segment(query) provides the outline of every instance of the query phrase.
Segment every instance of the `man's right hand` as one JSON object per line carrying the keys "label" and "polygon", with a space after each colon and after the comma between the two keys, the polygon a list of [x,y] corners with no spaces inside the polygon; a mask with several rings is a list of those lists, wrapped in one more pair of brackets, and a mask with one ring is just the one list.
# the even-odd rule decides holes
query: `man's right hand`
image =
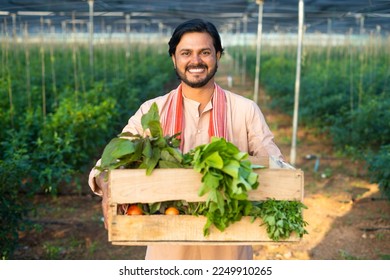
{"label": "man's right hand", "polygon": [[98,186],[102,191],[102,210],[104,218],[104,223],[105,229],[108,229],[108,211],[109,207],[108,202],[108,187],[107,172],[102,172],[96,177],[95,178],[96,183]]}

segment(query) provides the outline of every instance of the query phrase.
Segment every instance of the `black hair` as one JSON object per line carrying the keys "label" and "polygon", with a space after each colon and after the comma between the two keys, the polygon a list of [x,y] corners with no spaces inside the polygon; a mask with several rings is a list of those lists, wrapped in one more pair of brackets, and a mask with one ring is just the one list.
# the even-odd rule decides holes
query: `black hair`
{"label": "black hair", "polygon": [[176,48],[180,41],[182,37],[185,33],[194,32],[205,32],[209,34],[213,39],[213,44],[216,51],[222,55],[223,51],[222,45],[221,43],[221,39],[216,27],[211,22],[205,21],[201,19],[193,19],[182,23],[176,27],[168,44],[170,49],[168,51],[170,56],[175,55]]}

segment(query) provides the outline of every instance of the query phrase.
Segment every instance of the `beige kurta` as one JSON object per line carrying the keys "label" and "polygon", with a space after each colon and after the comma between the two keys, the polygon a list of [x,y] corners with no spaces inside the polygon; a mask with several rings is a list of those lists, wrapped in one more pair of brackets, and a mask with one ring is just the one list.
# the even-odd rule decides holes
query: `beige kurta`
{"label": "beige kurta", "polygon": [[[225,90],[227,101],[227,125],[229,140],[233,143],[242,151],[254,156],[276,156],[282,158],[281,152],[275,144],[273,140],[273,136],[259,108],[253,101],[241,96]],[[235,260],[244,259],[253,259],[252,246],[228,246],[224,245],[216,246],[203,245],[195,246],[169,245],[154,245],[147,247],[146,259],[155,260],[196,259],[194,260],[207,259],[212,259],[216,260],[229,259]],[[209,102],[200,116],[198,112],[199,103],[184,97],[185,128],[184,133],[184,153],[195,147],[209,142],[209,136],[208,132],[210,113],[212,106],[212,102]],[[168,108],[166,103],[167,99],[167,94],[148,101],[141,105],[140,109],[129,120],[123,131],[143,134],[141,123],[141,118],[143,114],[147,113],[153,102],[157,103],[160,113]],[[94,180],[97,171],[93,169],[90,174],[89,180],[89,184],[93,192],[101,196],[101,191],[96,184]]]}

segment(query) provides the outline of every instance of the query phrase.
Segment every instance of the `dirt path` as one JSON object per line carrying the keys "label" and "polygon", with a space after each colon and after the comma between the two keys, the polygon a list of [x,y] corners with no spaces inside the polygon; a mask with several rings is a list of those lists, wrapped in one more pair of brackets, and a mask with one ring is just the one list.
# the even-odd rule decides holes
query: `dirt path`
{"label": "dirt path", "polygon": [[[307,228],[309,233],[299,243],[275,243],[254,247],[254,259],[390,259],[390,203],[380,197],[377,185],[371,184],[364,178],[365,170],[363,165],[335,155],[329,140],[311,130],[300,127],[298,136],[297,159],[296,167],[305,171],[305,192],[304,203],[308,208],[304,213],[304,218],[310,224]],[[70,195],[53,198],[45,196],[36,196],[38,212],[30,217],[35,224],[34,229],[20,234],[20,247],[15,253],[14,259],[144,259],[145,247],[112,246],[107,240],[107,233],[104,229],[101,218],[100,198],[91,194],[85,184],[85,195]],[[274,133],[276,142],[288,161],[289,159],[291,132],[291,119],[286,115],[265,109],[261,106],[271,129]],[[220,72],[217,82],[227,89],[251,97],[253,89],[251,83],[245,86],[239,85],[240,75],[233,75],[233,87],[228,89],[226,69],[234,69],[225,65]],[[318,155],[320,159],[306,159],[306,155]],[[264,104],[264,94],[260,93],[259,104]]]}

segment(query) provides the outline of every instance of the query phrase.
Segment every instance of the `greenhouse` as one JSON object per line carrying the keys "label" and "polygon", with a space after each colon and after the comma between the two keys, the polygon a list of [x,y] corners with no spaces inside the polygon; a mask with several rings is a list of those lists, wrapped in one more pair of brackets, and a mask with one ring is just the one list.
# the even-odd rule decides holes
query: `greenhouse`
{"label": "greenhouse", "polygon": [[[183,22],[199,18],[214,24],[220,35],[223,47],[215,72],[215,82],[224,90],[240,95],[254,102],[260,110],[287,165],[304,173],[302,198],[306,232],[297,243],[253,244],[253,259],[262,260],[345,260],[349,259],[388,260],[390,255],[390,111],[390,1],[380,0],[293,0],[148,1],[92,0],[0,0],[0,41],[1,49],[0,88],[0,183],[1,211],[0,246],[2,260],[74,260],[145,259],[146,245],[115,246],[108,242],[101,205],[103,199],[90,190],[89,175],[112,140],[117,138],[144,102],[165,95],[185,81],[176,68],[176,57],[169,52],[169,42],[174,31]],[[155,158],[151,146],[141,152],[147,157],[139,167],[149,170],[146,163]],[[178,137],[165,141],[170,151]],[[153,125],[144,130],[160,131]]]}

